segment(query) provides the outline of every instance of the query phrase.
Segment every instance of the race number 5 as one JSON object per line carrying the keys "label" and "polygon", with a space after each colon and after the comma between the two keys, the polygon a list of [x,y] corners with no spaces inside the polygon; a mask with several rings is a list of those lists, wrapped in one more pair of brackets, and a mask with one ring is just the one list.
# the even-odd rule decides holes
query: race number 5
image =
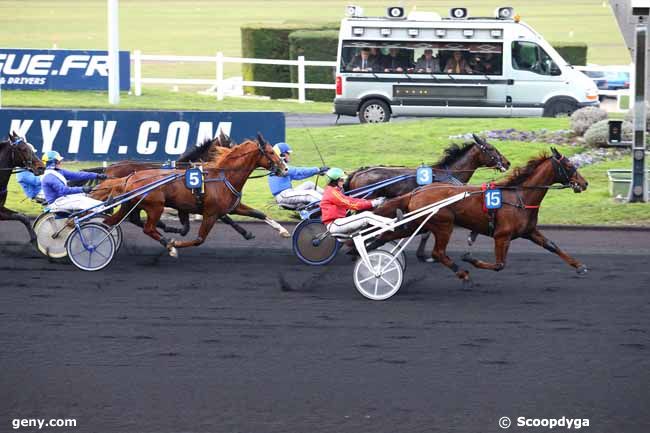
{"label": "race number 5", "polygon": [[185,184],[188,189],[198,189],[202,187],[203,183],[203,172],[198,168],[191,168],[186,170],[185,177]]}
{"label": "race number 5", "polygon": [[430,167],[419,167],[416,172],[416,178],[417,184],[421,186],[431,184],[433,179],[432,174],[432,168]]}
{"label": "race number 5", "polygon": [[488,209],[498,209],[502,207],[502,199],[501,190],[487,190],[485,193],[485,207]]}

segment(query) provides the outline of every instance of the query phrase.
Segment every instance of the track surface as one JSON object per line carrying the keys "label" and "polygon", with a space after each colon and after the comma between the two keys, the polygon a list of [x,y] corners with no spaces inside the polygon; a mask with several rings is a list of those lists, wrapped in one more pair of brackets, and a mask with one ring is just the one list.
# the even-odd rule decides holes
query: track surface
{"label": "track surface", "polygon": [[[160,247],[135,230],[127,230],[127,243],[112,266],[100,273],[83,273],[68,265],[49,263],[19,241],[25,236],[19,224],[1,223],[0,238],[0,432],[11,431],[11,418],[77,418],[78,432],[498,432],[497,420],[502,416],[589,418],[591,426],[581,431],[611,433],[650,432],[650,232],[548,231],[549,237],[590,266],[589,275],[580,278],[557,258],[525,241],[514,241],[507,269],[500,273],[473,271],[475,286],[462,288],[450,272],[438,265],[417,263],[410,255],[405,289],[384,303],[367,301],[357,294],[351,282],[351,259],[342,255],[326,269],[301,266],[291,254],[289,241],[280,239],[265,226],[250,225],[259,238],[246,242],[219,225],[204,247],[182,251],[178,260],[160,255]],[[452,246],[453,257],[460,256],[464,232],[459,230]],[[490,245],[485,238],[475,249],[478,256],[487,258]],[[544,428],[512,427],[509,431],[550,431]]]}

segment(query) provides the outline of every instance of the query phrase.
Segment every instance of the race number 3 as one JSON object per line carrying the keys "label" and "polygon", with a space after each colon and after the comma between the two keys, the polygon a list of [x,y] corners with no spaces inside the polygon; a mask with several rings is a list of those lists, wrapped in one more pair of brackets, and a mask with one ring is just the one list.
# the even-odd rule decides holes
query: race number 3
{"label": "race number 3", "polygon": [[185,184],[188,189],[198,189],[202,187],[203,183],[203,172],[198,168],[191,168],[186,170],[185,177]]}
{"label": "race number 3", "polygon": [[431,184],[433,179],[431,167],[419,167],[416,172],[416,178],[417,184],[421,186]]}
{"label": "race number 3", "polygon": [[502,199],[501,190],[495,189],[497,190],[487,190],[485,193],[485,207],[488,209],[498,209],[502,207]]}

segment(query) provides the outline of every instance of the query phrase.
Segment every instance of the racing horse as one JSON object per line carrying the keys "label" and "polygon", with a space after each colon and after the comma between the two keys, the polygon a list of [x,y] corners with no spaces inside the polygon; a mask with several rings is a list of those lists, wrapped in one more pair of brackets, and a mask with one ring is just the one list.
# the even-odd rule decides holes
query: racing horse
{"label": "racing horse", "polygon": [[[213,161],[225,151],[231,148],[234,144],[230,137],[221,131],[218,137],[206,140],[201,144],[188,150],[176,160],[176,166],[180,168],[189,168],[192,163],[196,163]],[[126,161],[114,164],[106,168],[105,174],[111,177],[122,178],[128,176],[137,171],[160,168],[162,164],[158,163],[133,161]],[[288,231],[278,223],[262,212],[250,207],[242,202],[230,213],[262,220],[273,228],[283,237],[290,237]],[[157,227],[168,233],[178,233],[184,236],[189,232],[190,227],[189,214],[179,210],[177,215],[183,226],[181,229],[166,226],[162,221],[157,222]],[[103,201],[107,199],[112,187],[123,182],[108,180],[101,184],[105,187],[100,187],[91,194],[93,198]],[[227,215],[218,218],[224,223],[229,225],[243,237],[248,240],[253,239],[255,236]],[[137,211],[129,215],[130,221],[141,227],[145,227]],[[96,168],[91,170],[100,170],[103,168]]]}
{"label": "racing horse", "polygon": [[35,242],[36,236],[32,228],[30,219],[25,215],[11,210],[5,207],[6,200],[8,195],[8,183],[15,167],[26,168],[37,176],[43,174],[45,167],[42,161],[37,157],[33,146],[26,141],[24,137],[19,137],[15,132],[11,132],[6,140],[0,141],[0,220],[12,220],[19,221],[25,226],[29,233],[30,237],[30,242]]}
{"label": "racing horse", "polygon": [[[486,167],[505,172],[510,168],[510,161],[493,146],[478,135],[473,134],[474,141],[465,143],[462,147],[454,144],[445,150],[443,158],[431,166],[433,174],[433,182],[441,182],[459,185],[467,183],[479,167]],[[392,198],[405,194],[419,187],[416,180],[416,170],[411,168],[377,166],[357,170],[350,174],[344,186],[345,191],[366,186],[401,175],[411,175],[412,177],[403,181],[392,184],[375,192],[369,198],[380,196]],[[416,255],[420,261],[426,261],[425,249],[430,233],[425,231],[421,236]]]}
{"label": "racing horse", "polygon": [[[425,224],[424,229],[431,231],[435,237],[435,245],[432,251],[432,257],[452,270],[461,280],[469,280],[469,272],[461,269],[445,252],[455,224],[457,225],[494,238],[495,263],[489,263],[472,257],[470,253],[463,254],[462,260],[478,268],[499,271],[506,267],[506,258],[511,241],[517,238],[523,238],[531,241],[560,257],[580,274],[587,273],[587,267],[563,251],[552,241],[546,238],[537,227],[539,208],[548,190],[554,188],[572,188],[576,194],[586,190],[588,183],[569,160],[559,153],[555,148],[551,148],[552,155],[543,154],[528,161],[527,165],[517,169],[506,179],[493,185],[502,192],[502,207],[491,212],[484,208],[484,188],[476,186],[429,185],[420,189],[388,201],[374,211],[378,214],[386,216],[395,214],[398,208],[406,212],[415,210],[462,192],[469,192],[470,196],[441,209]],[[370,247],[375,247],[386,241],[410,235],[417,226],[410,224],[406,230],[393,233],[386,233]],[[562,186],[552,186],[558,183]]]}
{"label": "racing horse", "polygon": [[[180,177],[172,182],[150,192],[139,200],[139,205],[148,215],[143,231],[168,249],[171,256],[177,257],[177,248],[181,248],[202,245],[218,218],[231,212],[240,205],[242,188],[253,170],[258,167],[264,168],[281,176],[286,174],[288,170],[285,164],[273,150],[272,146],[259,135],[256,141],[248,140],[227,150],[215,161],[203,165],[205,176],[205,192],[199,201],[194,193],[185,187],[183,176],[184,170],[146,170],[132,174],[126,180],[123,191],[128,192],[171,174],[176,174]],[[188,213],[201,214],[203,219],[196,239],[189,241],[175,241],[164,237],[155,229],[165,207],[170,207]],[[133,200],[129,205],[123,205],[118,212],[105,220],[106,224],[115,225],[124,217],[135,204]]]}

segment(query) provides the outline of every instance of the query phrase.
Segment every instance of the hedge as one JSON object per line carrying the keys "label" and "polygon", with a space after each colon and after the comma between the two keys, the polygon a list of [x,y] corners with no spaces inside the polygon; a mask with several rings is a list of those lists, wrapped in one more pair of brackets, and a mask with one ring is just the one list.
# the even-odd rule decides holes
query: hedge
{"label": "hedge", "polygon": [[[321,61],[336,61],[338,42],[338,30],[322,30],[318,31],[308,30],[293,31],[289,36],[289,45],[290,59],[297,59],[299,55],[304,55],[306,60]],[[335,75],[333,69],[329,67],[306,66],[305,71],[305,79],[306,83],[317,83],[322,84],[329,83],[333,83]],[[331,102],[334,97],[334,91],[321,89],[308,89],[306,92],[306,98],[310,100]],[[298,82],[298,67],[291,67],[291,82]],[[294,98],[298,98],[298,89],[291,89]]]}
{"label": "hedge", "polygon": [[[291,23],[287,24],[250,24],[241,26],[242,56],[248,58],[278,59],[285,60],[290,59],[289,46],[289,34],[298,30],[318,30],[331,29],[332,24],[313,25],[309,24]],[[243,64],[242,69],[243,79],[247,81],[257,81],[290,82],[290,66],[275,65]],[[244,91],[252,94],[268,96],[272,98],[291,98],[291,89],[255,87],[256,88],[245,87]]]}
{"label": "hedge", "polygon": [[551,44],[556,51],[571,65],[586,65],[587,61],[587,54],[588,48],[587,44],[583,43],[569,42],[553,42]]}

